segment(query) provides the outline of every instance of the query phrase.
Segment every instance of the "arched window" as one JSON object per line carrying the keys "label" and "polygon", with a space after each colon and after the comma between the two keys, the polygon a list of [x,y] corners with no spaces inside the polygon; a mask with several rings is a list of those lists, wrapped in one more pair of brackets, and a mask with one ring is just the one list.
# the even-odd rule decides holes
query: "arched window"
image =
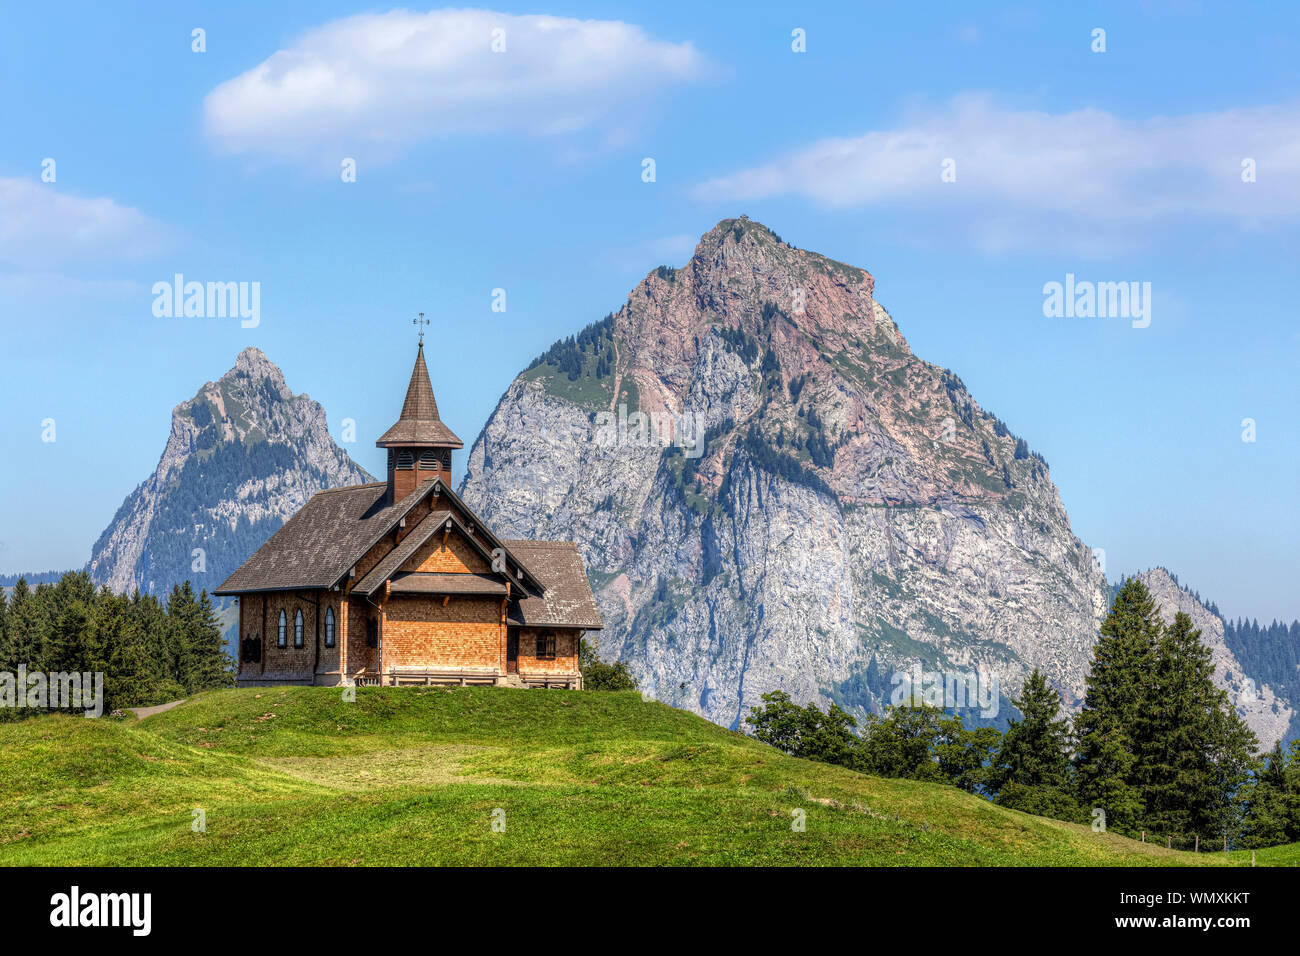
{"label": "arched window", "polygon": [[411,451],[403,449],[397,453],[395,470],[412,470],[414,466],[414,458]]}
{"label": "arched window", "polygon": [[304,647],[304,621],[301,609],[296,611],[294,626],[294,647],[299,648]]}
{"label": "arched window", "polygon": [[419,467],[423,470],[438,471],[441,467],[441,457],[435,449],[426,449],[420,454]]}
{"label": "arched window", "polygon": [[277,647],[283,648],[287,646],[287,624],[286,613],[282,608],[279,613],[277,636]]}
{"label": "arched window", "polygon": [[335,647],[335,621],[333,609],[331,607],[327,609],[325,617],[325,646],[330,647]]}

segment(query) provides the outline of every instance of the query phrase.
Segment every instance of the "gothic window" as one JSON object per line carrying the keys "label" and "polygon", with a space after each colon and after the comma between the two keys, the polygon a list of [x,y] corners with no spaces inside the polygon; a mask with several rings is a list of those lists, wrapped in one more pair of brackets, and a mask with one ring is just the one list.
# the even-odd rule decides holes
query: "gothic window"
{"label": "gothic window", "polygon": [[304,647],[304,621],[301,609],[296,611],[294,626],[294,647],[299,648]]}
{"label": "gothic window", "polygon": [[406,449],[397,452],[395,470],[412,470],[414,466],[414,460],[412,452]]}
{"label": "gothic window", "polygon": [[419,467],[423,470],[439,470],[441,465],[440,457],[435,449],[426,449],[421,454],[419,463]]}
{"label": "gothic window", "polygon": [[335,647],[335,619],[332,607],[327,609],[325,617],[325,647]]}
{"label": "gothic window", "polygon": [[539,660],[554,660],[556,656],[556,638],[554,634],[539,634],[537,638],[537,648],[536,655]]}
{"label": "gothic window", "polygon": [[279,613],[277,635],[277,647],[282,648],[287,647],[287,626],[286,613],[282,608]]}

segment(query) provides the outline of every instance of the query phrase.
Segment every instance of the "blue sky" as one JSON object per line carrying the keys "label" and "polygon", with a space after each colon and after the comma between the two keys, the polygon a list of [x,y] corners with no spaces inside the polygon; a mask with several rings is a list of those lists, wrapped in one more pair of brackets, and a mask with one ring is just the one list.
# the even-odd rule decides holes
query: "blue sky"
{"label": "blue sky", "polygon": [[[374,472],[382,466],[372,441],[396,417],[412,354],[411,314],[428,312],[441,347],[428,356],[443,416],[469,444],[515,373],[550,343],[619,307],[634,284],[658,264],[682,265],[698,237],[720,219],[748,213],[793,243],[866,268],[917,355],[957,371],[977,398],[1048,459],[1078,536],[1105,551],[1110,576],[1162,563],[1229,615],[1298,618],[1300,438],[1295,295],[1300,194],[1300,23],[1281,5],[1182,3],[1021,5],[975,10],[972,5],[804,4],[493,4],[491,12],[263,2],[8,7],[0,31],[0,301],[5,352],[0,409],[0,571],[78,567],[124,497],[156,467],[173,406],[230,368],[239,349],[255,344],[283,368],[290,388],[322,401],[337,439],[343,417],[359,423],[351,454]],[[231,318],[155,318],[151,286],[179,272],[192,280],[260,282],[261,324],[248,330]],[[1044,318],[1042,288],[1072,273],[1082,280],[1151,282],[1151,326],[1117,318]],[[506,289],[506,313],[490,310],[494,288]],[[342,182],[341,161],[356,159],[356,182]],[[56,420],[57,441],[41,442],[43,419]],[[957,180],[941,183],[940,164],[951,157]],[[1256,181],[1242,182],[1241,162],[1255,159]],[[804,30],[807,52],[792,51],[792,30]],[[655,182],[641,181],[645,157],[655,159]],[[204,29],[205,53],[191,50],[193,29]],[[1242,442],[1244,418],[1255,420],[1256,441]],[[1105,29],[1105,52],[1093,52],[1093,29]],[[43,160],[55,160],[55,182],[42,182]],[[490,51],[496,28],[504,30],[505,52]]]}

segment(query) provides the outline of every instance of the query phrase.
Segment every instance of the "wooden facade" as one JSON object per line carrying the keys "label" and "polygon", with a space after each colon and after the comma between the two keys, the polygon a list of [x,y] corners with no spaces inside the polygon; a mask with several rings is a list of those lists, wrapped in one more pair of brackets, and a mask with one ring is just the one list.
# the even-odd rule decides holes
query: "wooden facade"
{"label": "wooden facade", "polygon": [[602,627],[578,549],[572,542],[499,540],[448,486],[452,450],[463,445],[439,419],[421,345],[400,419],[376,444],[389,450],[387,481],[319,492],[213,593],[239,598],[239,684],[247,686],[282,684],[340,685],[481,684],[581,688],[577,647],[584,631]]}

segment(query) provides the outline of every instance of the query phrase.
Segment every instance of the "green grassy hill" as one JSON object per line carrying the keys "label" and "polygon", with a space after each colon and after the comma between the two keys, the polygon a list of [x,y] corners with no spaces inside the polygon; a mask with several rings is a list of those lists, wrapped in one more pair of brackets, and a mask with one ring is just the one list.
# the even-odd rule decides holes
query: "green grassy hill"
{"label": "green grassy hill", "polygon": [[[793,758],[684,712],[642,700],[638,695],[482,688],[358,689],[356,702],[344,702],[338,689],[279,688],[212,692],[142,721],[48,716],[0,726],[0,864],[190,865],[589,864],[1156,865],[1243,862],[1241,855],[1181,853],[999,808],[954,788],[879,778]],[[206,812],[206,833],[192,832],[193,810]],[[791,829],[795,809],[806,812],[806,832]],[[505,832],[493,832],[492,814],[504,810]]]}

